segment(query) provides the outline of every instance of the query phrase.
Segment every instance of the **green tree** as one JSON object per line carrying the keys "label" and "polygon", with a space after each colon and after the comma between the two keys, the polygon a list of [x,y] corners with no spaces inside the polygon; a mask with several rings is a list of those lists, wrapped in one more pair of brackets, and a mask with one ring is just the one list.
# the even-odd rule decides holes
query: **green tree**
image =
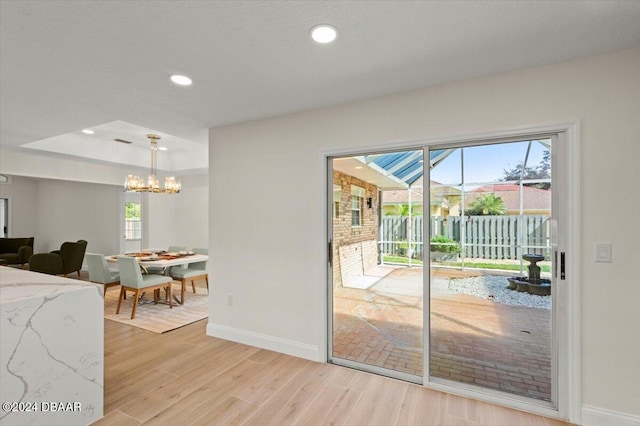
{"label": "green tree", "polygon": [[[394,204],[394,210],[388,212],[386,215],[401,216],[409,216],[409,204]],[[422,205],[412,205],[411,216],[422,216]]]}
{"label": "green tree", "polygon": [[502,215],[506,213],[506,209],[503,201],[501,197],[498,197],[491,193],[486,193],[469,203],[469,208],[465,212],[466,214],[475,216],[490,215]]}
{"label": "green tree", "polygon": [[[541,179],[549,179],[551,170],[550,159],[550,151],[545,149],[542,159],[538,165],[534,167],[525,167],[523,172],[523,162],[518,163],[516,166],[508,170],[503,168],[503,175],[498,181],[519,181],[521,177],[526,180]],[[539,183],[523,184],[526,186],[535,187],[541,189],[550,189],[550,183],[546,182]]]}
{"label": "green tree", "polygon": [[133,218],[140,218],[141,216],[141,207],[140,203],[127,202],[126,204],[125,202],[125,217],[130,219]]}

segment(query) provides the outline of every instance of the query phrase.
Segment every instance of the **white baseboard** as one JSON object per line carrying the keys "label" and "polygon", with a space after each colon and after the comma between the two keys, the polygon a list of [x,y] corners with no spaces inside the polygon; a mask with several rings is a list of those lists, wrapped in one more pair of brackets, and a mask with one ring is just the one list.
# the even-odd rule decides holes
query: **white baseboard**
{"label": "white baseboard", "polygon": [[622,413],[601,408],[586,405],[582,405],[582,426],[640,426],[640,416],[638,416]]}
{"label": "white baseboard", "polygon": [[207,323],[206,334],[213,337],[224,339],[289,355],[318,362],[324,362],[320,358],[320,351],[318,347],[272,336],[265,335],[220,325]]}

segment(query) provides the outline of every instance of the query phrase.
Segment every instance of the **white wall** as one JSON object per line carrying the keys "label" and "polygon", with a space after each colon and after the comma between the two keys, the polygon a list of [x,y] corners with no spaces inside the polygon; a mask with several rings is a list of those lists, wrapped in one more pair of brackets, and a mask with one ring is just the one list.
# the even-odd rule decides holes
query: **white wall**
{"label": "white wall", "polygon": [[118,253],[120,241],[120,200],[121,188],[116,186],[74,182],[47,180],[39,180],[37,190],[37,204],[38,208],[36,241],[37,251],[49,251],[59,249],[61,244],[66,241],[75,241],[83,239],[88,241],[87,252],[109,254]]}
{"label": "white wall", "polygon": [[143,248],[167,249],[169,245],[181,245],[176,243],[175,222],[176,224],[175,204],[179,202],[183,194],[155,194],[151,193],[145,195],[146,208],[143,212],[144,220],[146,220],[145,227],[148,226],[148,232],[143,238]]}
{"label": "white wall", "polygon": [[[582,393],[584,405],[640,416],[640,362],[640,234],[632,219],[640,209],[640,166],[640,48],[539,67],[271,119],[212,129],[210,135],[210,250],[215,262],[209,267],[216,284],[212,287],[208,333],[239,339],[244,337],[269,346],[302,347],[321,354],[325,321],[320,302],[326,293],[324,264],[325,224],[323,152],[393,145],[394,141],[429,140],[580,119],[582,227],[581,289],[582,339]],[[594,244],[601,241],[613,244],[613,263],[594,263]],[[276,196],[285,191],[293,196],[291,203],[283,205]],[[248,198],[254,208],[234,209],[247,203]],[[227,294],[233,294],[233,305],[227,306]]]}
{"label": "white wall", "polygon": [[209,224],[208,220],[209,212],[209,203],[208,174],[201,174],[203,175],[180,177],[183,189],[180,194],[180,199],[176,202],[175,211],[175,237],[174,242],[178,245],[184,245],[190,248],[208,248],[209,240]]}
{"label": "white wall", "polygon": [[[9,223],[9,237],[35,237],[36,229],[37,205],[37,183],[34,179],[12,176],[9,183],[5,184],[0,184],[0,198],[9,198],[9,213],[8,217]],[[34,239],[34,243],[37,245],[38,241]]]}
{"label": "white wall", "polygon": [[93,163],[72,158],[53,155],[25,149],[20,151],[9,150],[3,149],[0,145],[0,171],[4,174],[29,177],[93,183],[108,184],[119,186],[123,185],[125,178],[127,174],[138,174],[143,176],[148,173],[148,169]]}
{"label": "white wall", "polygon": [[[90,200],[97,199],[96,205],[106,206],[101,198],[107,186],[114,192],[109,191],[109,209],[115,208],[116,213],[108,216],[108,221],[102,224],[103,234],[119,238],[121,232],[119,222],[110,222],[119,219],[120,200],[114,201],[111,197],[122,192],[121,186],[127,173],[137,173],[144,176],[149,169],[132,168],[88,163],[70,158],[44,156],[38,152],[2,150],[0,146],[0,172],[11,176],[12,184],[0,186],[0,196],[7,194],[13,199],[10,216],[13,221],[12,236],[30,236],[36,232],[36,224],[46,224],[50,221],[45,210],[35,207],[38,198],[36,192],[41,184],[54,194],[58,191],[73,198],[68,199],[49,197],[45,192],[43,196],[47,203],[53,203],[53,209],[61,216],[70,215],[75,207],[74,199],[90,206]],[[144,248],[152,247],[165,248],[171,245],[185,245],[191,247],[208,247],[208,179],[206,174],[178,176],[184,186],[181,194],[144,194],[146,215]],[[51,244],[58,244],[50,239],[61,236],[51,234],[51,229],[45,228],[43,238],[35,238],[36,251],[46,251]],[[102,240],[99,246],[105,247],[105,251],[99,251],[89,243],[88,252],[115,253],[120,252],[119,245],[114,246],[112,241]],[[69,185],[81,182],[88,185],[71,197],[75,190],[69,190]]]}
{"label": "white wall", "polygon": [[146,217],[148,221],[149,231],[145,247],[166,249],[170,245],[184,246],[188,248],[208,248],[208,177],[205,173],[200,175],[179,177],[183,188],[179,194],[148,194],[148,209]]}

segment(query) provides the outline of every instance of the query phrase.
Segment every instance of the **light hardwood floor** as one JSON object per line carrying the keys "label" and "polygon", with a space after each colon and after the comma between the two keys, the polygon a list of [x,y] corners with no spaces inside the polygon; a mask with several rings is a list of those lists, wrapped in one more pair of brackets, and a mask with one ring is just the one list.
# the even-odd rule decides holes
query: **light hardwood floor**
{"label": "light hardwood floor", "polygon": [[105,319],[105,417],[95,425],[294,425],[365,425],[369,426],[456,425],[540,425],[549,426],[566,424],[555,420],[435,391],[414,385],[332,365],[317,363],[273,352],[205,336],[206,319],[162,335]]}

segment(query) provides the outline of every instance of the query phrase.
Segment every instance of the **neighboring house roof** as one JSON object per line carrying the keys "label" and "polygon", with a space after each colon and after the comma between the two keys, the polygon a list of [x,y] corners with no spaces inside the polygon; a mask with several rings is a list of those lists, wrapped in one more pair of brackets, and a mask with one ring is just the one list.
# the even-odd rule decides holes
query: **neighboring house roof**
{"label": "neighboring house roof", "polygon": [[[466,193],[465,198],[465,208],[468,208],[470,203],[486,193],[492,193],[503,200],[505,207],[507,211],[519,211],[520,202],[519,185],[511,184],[496,184],[479,187]],[[527,186],[523,186],[523,210],[528,211],[551,210],[551,191]],[[409,200],[408,190],[394,190],[390,191],[383,191],[382,200],[382,205],[404,204],[408,204]],[[439,205],[443,202],[445,197],[450,196],[458,196],[461,194],[459,189],[449,186],[434,187],[432,190],[432,204]],[[411,198],[412,204],[418,205],[423,203],[423,194],[424,190],[421,185],[414,185],[417,187],[412,190]],[[440,185],[438,182],[430,181],[434,185]]]}
{"label": "neighboring house roof", "polygon": [[[518,211],[520,207],[520,186],[513,184],[496,184],[483,186],[466,193],[465,198],[465,208],[468,208],[470,203],[486,193],[491,193],[503,200],[505,207],[507,211]],[[551,210],[551,191],[527,186],[523,186],[523,208],[525,211],[536,210]]]}
{"label": "neighboring house roof", "polygon": [[[382,200],[383,205],[394,204],[408,204],[409,198],[408,190],[394,190],[390,191],[383,191]],[[422,204],[423,197],[423,193],[422,188],[412,190],[411,198],[412,204]]]}
{"label": "neighboring house roof", "polygon": [[[409,190],[391,190],[389,191],[383,191],[382,200],[383,205],[396,204],[408,204],[409,200]],[[431,185],[436,185],[436,187],[432,189],[432,204],[441,204],[445,196],[460,195],[460,190],[450,186],[438,186],[442,184],[435,181],[431,181]],[[422,204],[424,190],[423,185],[423,179],[422,176],[416,180],[413,186],[411,197],[412,204]]]}

